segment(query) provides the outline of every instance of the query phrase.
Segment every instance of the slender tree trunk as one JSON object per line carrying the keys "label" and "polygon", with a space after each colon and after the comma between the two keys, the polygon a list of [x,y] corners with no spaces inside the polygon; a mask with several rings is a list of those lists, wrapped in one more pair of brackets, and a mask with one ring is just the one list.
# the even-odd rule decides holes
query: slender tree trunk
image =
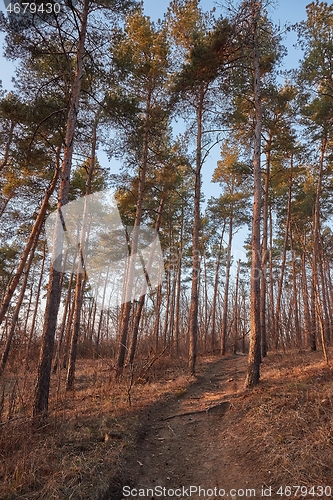
{"label": "slender tree trunk", "polygon": [[[310,331],[311,329],[310,347],[311,351],[317,351],[317,327],[318,321],[316,305],[316,298],[317,278],[315,268],[315,262],[314,264],[315,258],[312,254],[312,266],[311,283],[310,306]],[[314,255],[314,249],[313,252]]]}
{"label": "slender tree trunk", "polygon": [[330,339],[330,331],[331,327],[329,311],[328,305],[329,297],[328,299],[327,283],[326,279],[324,265],[325,267],[323,252],[322,244],[319,239],[319,250],[320,248],[319,260],[320,278],[321,282],[322,298],[324,318],[323,321],[325,338],[329,343]]}
{"label": "slender tree trunk", "polygon": [[266,161],[265,190],[264,195],[263,225],[262,238],[262,258],[261,265],[262,267],[260,297],[260,313],[261,335],[261,358],[266,357],[267,353],[267,348],[266,327],[267,323],[266,316],[266,302],[267,288],[266,279],[267,263],[268,241],[268,228],[269,206],[269,197],[270,175],[271,151],[271,138],[270,135],[267,142]]}
{"label": "slender tree trunk", "polygon": [[205,92],[203,83],[200,89],[200,95],[197,110],[197,131],[196,154],[195,188],[194,197],[193,231],[192,238],[192,273],[191,296],[189,316],[189,352],[188,365],[190,373],[194,376],[196,368],[197,347],[198,325],[198,311],[199,289],[200,260],[199,251],[200,210],[201,184],[202,152],[202,131],[203,107]]}
{"label": "slender tree trunk", "polygon": [[300,326],[299,313],[298,293],[297,284],[297,274],[296,267],[295,254],[293,242],[293,236],[291,228],[290,231],[290,246],[292,258],[292,270],[293,292],[293,304],[294,316],[295,328],[297,348],[302,348],[302,339]]}
{"label": "slender tree trunk", "polygon": [[[176,271],[177,270],[173,269],[172,274],[172,282],[171,293],[170,304],[169,325],[169,332],[170,344],[172,347],[174,340],[174,332],[175,310],[175,304],[176,290],[177,276]],[[170,352],[172,351],[171,349]]]}
{"label": "slender tree trunk", "polygon": [[144,305],[149,278],[152,268],[152,264],[156,247],[156,243],[161,223],[164,204],[167,195],[163,194],[160,201],[156,219],[154,232],[153,241],[150,247],[150,251],[145,271],[145,281],[143,282],[139,300],[134,317],[131,347],[130,350],[129,363],[133,365],[137,344],[140,321]]}
{"label": "slender tree trunk", "polygon": [[313,337],[311,327],[311,323],[309,306],[308,297],[309,296],[308,291],[307,279],[306,266],[306,262],[305,249],[304,249],[301,256],[302,274],[302,292],[303,300],[304,320],[304,324],[305,336],[307,340],[309,346],[312,350],[316,350],[316,346],[315,337]]}
{"label": "slender tree trunk", "polygon": [[9,202],[10,202],[13,197],[13,194],[11,194],[6,197],[0,210],[0,218],[1,218],[5,211],[7,207]]}
{"label": "slender tree trunk", "polygon": [[72,333],[70,347],[69,360],[66,383],[66,390],[71,390],[74,388],[75,368],[77,353],[77,347],[80,329],[80,324],[84,290],[87,277],[85,264],[83,254],[86,245],[87,237],[88,197],[91,193],[92,179],[95,168],[95,160],[97,140],[98,112],[95,117],[95,121],[93,126],[92,135],[91,156],[87,178],[83,212],[82,217],[82,225],[79,246],[79,254],[74,301],[75,306],[73,330]]}
{"label": "slender tree trunk", "polygon": [[258,33],[258,22],[261,11],[261,1],[257,2],[251,0],[252,18],[253,52],[254,82],[255,127],[254,144],[253,170],[254,176],[254,196],[252,226],[252,251],[250,305],[250,341],[248,361],[248,369],[245,383],[245,387],[249,388],[258,384],[260,377],[260,363],[261,359],[260,346],[260,335],[261,331],[260,320],[260,290],[261,268],[260,227],[261,205],[261,139],[262,119],[260,69],[259,64],[260,59]]}
{"label": "slender tree trunk", "polygon": [[25,248],[21,256],[19,264],[13,277],[5,294],[0,310],[0,325],[2,322],[8,309],[10,302],[19,282],[23,272],[30,252],[36,237],[38,238],[42,228],[44,221],[50,198],[56,187],[60,169],[59,166],[60,152],[60,148],[58,148],[56,162],[56,169],[52,180],[46,192],[39,212],[32,229]]}
{"label": "slender tree trunk", "polygon": [[170,308],[171,292],[171,269],[169,268],[167,273],[166,286],[165,307],[165,312],[163,330],[163,348],[165,347],[168,342],[167,333],[168,335],[169,317]]}
{"label": "slender tree trunk", "polygon": [[65,339],[64,343],[63,356],[62,363],[61,365],[63,369],[66,369],[68,365],[71,334],[72,328],[75,309],[75,301],[73,300],[71,301],[66,326]]}
{"label": "slender tree trunk", "polygon": [[159,346],[159,339],[160,323],[162,298],[162,284],[160,284],[157,289],[156,297],[155,318],[154,329],[155,349],[157,353]]}
{"label": "slender tree trunk", "polygon": [[283,283],[285,271],[286,263],[287,249],[289,237],[289,233],[291,216],[291,204],[292,186],[293,172],[292,174],[293,164],[293,158],[291,158],[291,172],[289,182],[287,213],[286,228],[285,232],[281,268],[280,276],[278,285],[278,289],[276,301],[275,320],[275,327],[274,331],[275,337],[275,347],[277,350],[279,342],[279,338],[281,334],[281,300],[283,288]]}
{"label": "slender tree trunk", "polygon": [[95,345],[94,357],[97,358],[99,354],[99,349],[101,338],[101,334],[103,321],[104,317],[105,303],[106,294],[108,281],[110,269],[110,267],[108,266],[106,275],[104,283],[103,296],[102,295],[101,309],[97,331],[97,333]]}
{"label": "slender tree trunk", "polygon": [[76,287],[74,301],[74,316],[73,327],[71,336],[69,353],[67,374],[66,381],[66,390],[74,390],[75,369],[77,354],[78,339],[80,331],[80,321],[82,305],[83,297],[83,293],[86,281],[87,276],[85,273],[83,278],[81,273],[77,273]]}
{"label": "slender tree trunk", "polygon": [[326,279],[328,303],[329,323],[330,332],[328,340],[331,341],[332,337],[333,323],[333,286],[331,277],[329,260],[328,259],[326,255],[325,259],[324,264],[325,269],[324,270]]}
{"label": "slender tree trunk", "polygon": [[204,312],[203,310],[204,318],[204,340],[203,338],[204,346],[204,350],[206,353],[207,349],[207,338],[209,325],[208,312],[208,302],[209,304],[208,295],[208,286],[207,269],[207,265],[206,252],[204,252],[204,266],[203,264],[204,272],[204,289],[203,291],[204,295],[203,306]]}
{"label": "slender tree trunk", "polygon": [[35,281],[34,270],[31,277],[32,281],[30,288],[30,291],[28,305],[25,316],[25,321],[23,329],[24,335],[26,338],[26,334],[28,329],[28,321],[30,317],[32,302],[33,293],[34,293],[33,285]]}
{"label": "slender tree trunk", "polygon": [[10,148],[13,138],[13,134],[16,123],[13,121],[11,121],[8,137],[5,147],[4,155],[3,158],[0,163],[0,172],[2,171],[7,164],[8,162]]}
{"label": "slender tree trunk", "polygon": [[[270,249],[269,254],[269,310],[266,312],[269,314],[270,322],[270,331],[274,333],[275,318],[274,309],[275,311],[274,288],[273,263],[273,228],[272,211],[272,207],[270,207],[269,212],[269,237],[270,241],[269,245]],[[266,337],[266,343],[267,341],[267,335]]]}
{"label": "slender tree trunk", "polygon": [[24,298],[30,270],[33,259],[38,242],[38,237],[36,236],[32,247],[30,255],[27,261],[21,288],[11,320],[11,326],[7,334],[7,338],[4,351],[3,351],[0,362],[0,377],[1,377],[5,368],[8,358],[14,335],[21,306]]}
{"label": "slender tree trunk", "polygon": [[227,322],[228,316],[229,287],[230,278],[231,258],[231,254],[233,231],[233,217],[231,216],[229,220],[229,234],[227,252],[226,272],[224,292],[223,309],[222,319],[221,342],[221,355],[224,356],[226,351]]}
{"label": "slender tree trunk", "polygon": [[55,362],[53,368],[53,373],[56,373],[59,364],[61,351],[61,347],[63,343],[63,339],[66,325],[66,321],[68,320],[68,316],[69,306],[71,301],[72,289],[73,278],[75,273],[71,272],[70,278],[64,306],[64,310],[61,324],[59,334],[57,346],[57,351],[55,357]]}
{"label": "slender tree trunk", "polygon": [[[38,370],[38,374],[33,407],[33,416],[37,424],[40,423],[48,416],[48,407],[53,350],[59,305],[61,273],[52,265],[51,265],[44,320],[44,325]],[[60,220],[61,207],[68,202],[69,189],[74,143],[74,136],[76,128],[83,70],[83,64],[89,7],[89,0],[84,0],[76,59],[76,63],[75,74],[72,89],[71,101],[69,107],[66,127],[66,131],[64,155],[62,164],[59,197],[57,208]],[[60,255],[58,263],[61,268],[61,254],[63,243],[63,238],[62,231],[56,231],[55,236],[54,247],[55,255]]]}
{"label": "slender tree trunk", "polygon": [[180,309],[181,287],[182,261],[183,243],[183,233],[184,215],[183,204],[182,207],[181,229],[180,236],[180,245],[178,257],[177,268],[177,285],[175,303],[175,320],[174,339],[174,343],[175,351],[178,356],[179,352],[179,347],[180,325]]}
{"label": "slender tree trunk", "polygon": [[39,278],[36,294],[35,301],[35,305],[31,322],[30,330],[27,343],[25,357],[25,370],[28,370],[30,350],[33,337],[35,331],[35,327],[37,315],[39,305],[40,296],[42,285],[44,270],[46,254],[46,245],[44,242],[43,250],[43,254],[40,273]]}
{"label": "slender tree trunk", "polygon": [[236,354],[237,352],[239,333],[238,322],[239,324],[239,314],[238,301],[239,287],[239,283],[240,269],[241,261],[239,258],[237,265],[237,271],[235,289],[234,313],[234,339],[233,350],[233,354]]}
{"label": "slender tree trunk", "polygon": [[327,138],[325,134],[322,141],[321,150],[319,161],[319,174],[317,184],[313,221],[313,238],[312,261],[312,277],[311,300],[311,323],[312,335],[311,350],[316,351],[316,338],[317,324],[319,324],[324,354],[327,362],[326,347],[324,346],[322,308],[319,302],[319,291],[318,274],[320,271],[319,267],[320,247],[320,200],[322,192],[322,184],[324,161],[327,144]]}
{"label": "slender tree trunk", "polygon": [[214,288],[212,302],[212,318],[211,341],[211,353],[214,354],[215,344],[215,334],[216,318],[217,298],[219,282],[219,275],[221,260],[221,254],[223,246],[223,241],[226,222],[225,220],[224,222],[221,236],[220,238],[218,255],[216,261],[215,271]]}
{"label": "slender tree trunk", "polygon": [[127,341],[129,326],[130,315],[132,306],[131,298],[133,285],[135,262],[138,246],[139,231],[141,222],[146,174],[148,165],[149,137],[149,123],[151,111],[151,102],[152,94],[150,89],[147,97],[145,113],[145,122],[144,124],[142,158],[139,174],[139,178],[138,193],[134,226],[131,244],[131,251],[129,259],[129,264],[125,286],[126,291],[125,302],[122,309],[122,314],[120,324],[118,357],[116,363],[116,380],[119,380],[122,374],[127,348]]}

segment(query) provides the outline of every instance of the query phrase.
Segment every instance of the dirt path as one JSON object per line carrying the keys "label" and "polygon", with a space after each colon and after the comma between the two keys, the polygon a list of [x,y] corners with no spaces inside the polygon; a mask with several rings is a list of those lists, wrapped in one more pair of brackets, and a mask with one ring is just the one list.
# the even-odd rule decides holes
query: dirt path
{"label": "dirt path", "polygon": [[[169,400],[154,405],[147,411],[135,449],[129,450],[121,474],[111,485],[107,498],[114,500],[141,498],[152,500],[180,498],[203,499],[241,498],[254,496],[253,492],[244,493],[246,489],[256,489],[256,497],[261,497],[261,488],[260,477],[253,461],[256,450],[251,450],[245,436],[241,434],[241,413],[236,402],[246,398],[246,393],[243,388],[247,359],[242,356],[232,356],[204,366],[199,373],[197,379],[186,388],[175,395],[170,396]],[[190,486],[205,489],[206,493],[192,491],[189,497]],[[133,492],[129,494],[129,487],[134,488]],[[241,490],[237,494],[232,489]],[[129,486],[120,491],[120,487]],[[147,492],[148,488],[156,490]],[[162,488],[166,489],[162,494]]]}

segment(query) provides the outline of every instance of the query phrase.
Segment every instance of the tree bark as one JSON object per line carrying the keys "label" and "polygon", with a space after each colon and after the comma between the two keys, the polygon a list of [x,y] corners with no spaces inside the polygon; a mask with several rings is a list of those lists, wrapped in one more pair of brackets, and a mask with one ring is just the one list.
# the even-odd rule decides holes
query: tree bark
{"label": "tree bark", "polygon": [[7,142],[6,142],[4,154],[3,158],[0,163],[0,172],[2,171],[7,164],[8,162],[10,148],[13,138],[13,134],[16,123],[12,120],[10,125]]}
{"label": "tree bark", "polygon": [[137,343],[140,321],[145,301],[146,294],[147,288],[149,281],[149,276],[151,272],[153,259],[156,247],[155,243],[158,236],[159,231],[161,223],[164,204],[166,198],[165,194],[163,194],[160,201],[156,219],[154,232],[153,241],[151,245],[147,265],[145,271],[145,277],[140,294],[140,298],[135,312],[133,324],[132,339],[130,351],[129,360],[130,365],[133,365],[135,355],[136,351]]}
{"label": "tree bark", "polygon": [[180,328],[180,308],[181,288],[182,266],[183,241],[184,221],[184,208],[182,203],[181,212],[181,223],[180,240],[180,244],[178,257],[177,268],[177,283],[175,303],[175,319],[174,338],[174,342],[175,350],[177,355],[179,354]]}
{"label": "tree bark", "polygon": [[291,156],[291,170],[289,182],[287,213],[286,227],[285,231],[284,242],[282,257],[280,276],[278,285],[278,289],[276,301],[275,320],[275,326],[274,330],[275,340],[275,348],[278,349],[279,340],[281,333],[281,302],[283,287],[283,283],[285,271],[286,263],[287,249],[289,237],[289,233],[291,216],[291,199],[292,193],[293,171],[293,159]]}
{"label": "tree bark", "polygon": [[212,318],[211,341],[211,353],[214,354],[215,344],[215,333],[216,317],[217,299],[219,280],[219,273],[221,261],[221,254],[223,246],[223,241],[226,222],[224,221],[222,232],[220,239],[219,246],[219,250],[216,262],[215,272],[214,287],[212,303]]}
{"label": "tree bark", "polygon": [[192,237],[192,274],[191,293],[189,317],[189,348],[188,367],[191,375],[195,374],[196,367],[197,347],[198,325],[199,276],[200,270],[199,241],[200,219],[201,176],[202,160],[202,131],[203,107],[205,92],[203,83],[199,91],[199,99],[197,107],[197,128],[196,151],[195,189],[194,196],[193,232]]}
{"label": "tree bark", "polygon": [[297,286],[297,278],[296,263],[294,247],[293,242],[293,236],[291,228],[290,230],[290,246],[292,258],[292,270],[293,292],[293,298],[294,320],[296,339],[296,343],[298,348],[302,348],[302,339],[300,326],[299,313],[299,306]]}
{"label": "tree bark", "polygon": [[250,388],[258,384],[260,377],[260,363],[261,359],[260,346],[260,335],[261,331],[260,318],[260,290],[261,268],[260,227],[261,205],[261,141],[262,119],[261,96],[260,70],[259,63],[260,59],[258,33],[258,23],[261,12],[261,2],[255,2],[251,0],[252,19],[253,51],[254,87],[255,123],[254,146],[253,168],[254,176],[254,195],[252,225],[252,255],[250,293],[250,340],[248,360],[248,368],[245,383],[245,387]]}
{"label": "tree bark", "polygon": [[327,359],[324,335],[324,329],[322,317],[322,308],[319,302],[319,290],[318,275],[320,272],[319,266],[320,248],[320,201],[322,190],[322,185],[324,162],[325,155],[327,144],[327,137],[324,135],[321,146],[321,151],[319,161],[319,174],[317,184],[313,220],[313,238],[312,261],[312,277],[311,300],[311,327],[312,331],[311,348],[312,352],[316,350],[316,336],[317,324],[319,324],[324,354],[325,358]]}
{"label": "tree bark", "polygon": [[222,321],[221,340],[221,355],[224,356],[226,351],[227,322],[228,316],[229,287],[230,278],[231,258],[231,254],[233,231],[233,218],[234,217],[230,216],[229,223],[229,234],[227,252],[226,272],[224,292],[223,307]]}
{"label": "tree bark", "polygon": [[[40,354],[37,381],[33,406],[33,418],[38,425],[48,417],[48,407],[50,384],[51,369],[55,334],[56,329],[60,295],[60,287],[61,273],[51,265],[44,320],[44,324]],[[74,136],[76,128],[81,88],[81,82],[83,71],[83,64],[89,7],[89,0],[84,0],[76,59],[76,63],[75,74],[72,89],[71,101],[69,107],[66,125],[66,132],[64,154],[62,165],[58,203],[57,208],[59,214],[62,208],[68,201],[70,178],[74,145]],[[54,249],[61,252],[63,244],[63,236],[61,231],[56,231],[54,242]],[[59,257],[60,263],[61,265],[61,257]]]}
{"label": "tree bark", "polygon": [[130,298],[132,294],[134,274],[135,263],[138,247],[139,230],[141,222],[146,175],[148,164],[149,126],[149,122],[151,111],[152,90],[150,89],[147,96],[145,111],[145,117],[143,137],[142,158],[139,173],[139,180],[135,219],[131,244],[131,248],[125,286],[125,302],[123,305],[120,326],[118,355],[116,363],[116,380],[120,380],[124,365],[127,348],[127,342],[131,309],[132,303]]}
{"label": "tree bark", "polygon": [[263,219],[262,242],[262,255],[261,268],[262,266],[260,297],[260,313],[261,335],[261,358],[266,357],[267,353],[266,314],[266,299],[267,289],[266,281],[268,242],[268,228],[269,206],[269,197],[270,175],[271,151],[271,137],[269,136],[267,141],[266,162],[265,185],[264,198]]}
{"label": "tree bark", "polygon": [[79,246],[79,254],[74,301],[75,306],[74,315],[74,321],[70,347],[69,360],[66,383],[66,390],[71,390],[74,388],[75,368],[77,353],[77,349],[80,327],[81,314],[83,299],[84,289],[87,278],[87,276],[83,254],[83,250],[86,246],[87,234],[87,198],[91,193],[92,178],[95,168],[95,160],[97,140],[98,114],[96,115],[92,133],[92,138],[91,155],[88,174],[87,176],[85,196],[82,218],[82,225]]}
{"label": "tree bark", "polygon": [[30,270],[33,259],[38,242],[38,236],[36,236],[32,246],[29,258],[26,264],[26,267],[24,272],[24,276],[21,288],[11,320],[11,326],[8,333],[4,350],[1,357],[0,364],[0,377],[1,377],[5,368],[8,358],[14,335],[21,306],[24,298]]}
{"label": "tree bark", "polygon": [[29,357],[30,349],[33,337],[35,331],[35,327],[36,321],[40,298],[40,296],[44,274],[44,270],[46,254],[46,243],[44,243],[43,250],[42,264],[41,265],[40,273],[35,299],[35,305],[32,318],[31,323],[28,340],[26,348],[25,359],[25,370],[27,370],[29,365]]}
{"label": "tree bark", "polygon": [[[316,350],[316,341],[312,334],[311,325],[310,312],[309,308],[308,295],[307,275],[306,270],[306,259],[305,248],[304,248],[301,256],[302,274],[302,292],[303,300],[304,320],[304,324],[305,336],[307,340],[308,345],[312,350]],[[314,349],[311,348],[314,347]]]}
{"label": "tree bark", "polygon": [[52,180],[46,192],[40,209],[30,234],[25,248],[21,256],[19,264],[6,292],[0,310],[0,326],[6,314],[12,298],[23,272],[30,252],[36,238],[38,238],[42,228],[48,206],[49,200],[56,187],[60,169],[59,166],[60,148],[58,148],[56,162],[56,169]]}
{"label": "tree bark", "polygon": [[236,279],[235,290],[234,311],[234,337],[233,350],[233,354],[236,354],[237,352],[239,333],[238,322],[239,324],[239,316],[240,312],[238,306],[239,285],[240,269],[241,261],[239,258],[237,265],[237,270]]}

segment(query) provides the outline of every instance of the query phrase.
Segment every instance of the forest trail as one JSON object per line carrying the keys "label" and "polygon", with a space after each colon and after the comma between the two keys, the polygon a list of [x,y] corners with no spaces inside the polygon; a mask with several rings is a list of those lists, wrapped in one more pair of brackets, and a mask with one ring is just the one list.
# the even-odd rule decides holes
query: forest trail
{"label": "forest trail", "polygon": [[[251,449],[248,440],[248,436],[238,432],[237,426],[241,419],[241,413],[235,411],[234,402],[247,396],[243,387],[248,359],[244,356],[231,356],[203,366],[200,370],[195,381],[167,401],[153,405],[145,414],[135,448],[130,450],[124,460],[121,476],[112,482],[106,499],[119,500],[136,497],[128,494],[128,490],[120,491],[120,485],[134,488],[139,498],[139,490],[156,488],[156,497],[150,493],[142,497],[150,500],[157,498],[161,488],[166,488],[168,494],[160,498],[186,498],[190,486],[211,490],[226,491],[226,498],[239,498],[229,493],[231,489],[238,489],[256,488],[258,497],[262,485],[255,482],[258,476],[253,459],[255,450]],[[203,491],[200,495],[192,492],[190,498],[196,500],[203,497]],[[185,493],[180,497],[180,490],[171,493],[178,488],[185,488]],[[212,498],[211,491],[204,498]],[[220,494],[217,498],[223,498]]]}

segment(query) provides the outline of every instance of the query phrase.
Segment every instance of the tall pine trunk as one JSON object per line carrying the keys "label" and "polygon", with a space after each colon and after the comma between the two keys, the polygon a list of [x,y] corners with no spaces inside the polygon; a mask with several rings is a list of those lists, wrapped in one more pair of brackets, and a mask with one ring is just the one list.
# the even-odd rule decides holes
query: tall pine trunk
{"label": "tall pine trunk", "polygon": [[292,173],[293,165],[293,159],[291,156],[291,170],[289,182],[287,213],[286,227],[285,231],[284,242],[282,257],[280,276],[278,285],[278,289],[276,301],[275,320],[274,334],[275,336],[275,347],[277,350],[281,334],[281,301],[283,288],[283,284],[286,264],[287,253],[287,249],[289,237],[289,233],[291,216],[291,199],[292,193],[293,171]]}
{"label": "tall pine trunk", "polygon": [[145,120],[143,130],[142,157],[139,173],[139,182],[136,209],[132,239],[127,273],[125,287],[125,302],[122,304],[121,313],[118,354],[116,364],[116,379],[119,380],[122,374],[126,355],[130,317],[132,306],[131,298],[134,280],[135,259],[137,255],[139,234],[143,207],[145,183],[146,179],[146,174],[148,166],[149,138],[149,121],[151,113],[151,107],[152,91],[149,90],[146,101],[145,116]]}
{"label": "tall pine trunk", "polygon": [[271,150],[270,152],[271,144],[271,137],[269,137],[267,143],[266,162],[265,185],[264,200],[263,219],[262,242],[262,267],[260,297],[260,313],[261,335],[261,356],[264,358],[267,354],[266,309],[266,305],[267,285],[266,280],[267,262],[268,240],[268,228],[269,206],[269,196],[270,174]]}
{"label": "tall pine trunk", "polygon": [[164,203],[166,198],[165,194],[163,194],[160,201],[156,220],[155,224],[154,237],[153,241],[151,245],[150,250],[148,261],[145,271],[145,280],[142,285],[139,301],[135,312],[133,324],[132,339],[129,358],[129,362],[132,366],[133,364],[136,351],[137,343],[140,321],[145,301],[146,294],[147,288],[149,281],[149,276],[151,272],[153,259],[156,247],[156,241],[161,223]]}
{"label": "tall pine trunk", "polygon": [[260,58],[258,34],[258,23],[261,12],[261,2],[255,2],[251,0],[252,20],[253,52],[254,84],[255,125],[254,144],[253,168],[254,180],[254,194],[252,224],[252,239],[251,243],[252,251],[251,276],[250,291],[250,340],[248,360],[248,367],[245,386],[249,388],[258,384],[260,377],[260,363],[261,359],[260,346],[260,336],[261,332],[260,317],[260,290],[261,268],[260,227],[261,205],[261,141],[262,119],[261,96],[260,68],[259,65]]}
{"label": "tall pine trunk", "polygon": [[18,285],[26,264],[30,252],[36,238],[38,238],[42,228],[49,203],[50,198],[54,191],[55,190],[59,174],[60,148],[57,149],[56,166],[53,178],[46,192],[40,209],[30,234],[25,248],[22,253],[18,266],[3,299],[0,310],[0,324],[1,324],[6,314],[12,298]]}
{"label": "tall pine trunk", "polygon": [[316,342],[317,324],[320,328],[320,333],[325,360],[327,358],[324,335],[324,330],[322,314],[323,314],[322,307],[319,298],[319,284],[318,275],[320,272],[319,264],[320,254],[320,201],[322,190],[322,185],[324,162],[325,155],[327,144],[327,137],[324,135],[321,146],[321,151],[319,161],[319,174],[317,183],[316,194],[313,218],[313,238],[312,261],[312,278],[311,301],[311,330],[312,328],[311,350],[316,351]]}
{"label": "tall pine trunk", "polygon": [[21,306],[24,298],[30,270],[33,259],[38,242],[38,237],[36,236],[32,247],[28,261],[27,261],[21,288],[19,296],[18,296],[13,314],[11,318],[11,325],[8,333],[4,350],[1,357],[0,364],[0,377],[1,377],[5,368],[14,336]]}
{"label": "tall pine trunk", "polygon": [[228,316],[229,289],[230,278],[231,258],[231,254],[233,231],[233,218],[234,217],[230,216],[229,223],[229,234],[227,251],[226,274],[224,291],[223,308],[222,320],[221,341],[221,355],[224,356],[226,351],[227,322]]}
{"label": "tall pine trunk", "polygon": [[215,344],[216,332],[215,330],[216,320],[217,300],[219,280],[219,275],[221,260],[221,254],[223,246],[223,241],[226,222],[224,221],[219,243],[219,250],[218,255],[216,261],[215,269],[214,288],[212,302],[212,316],[211,339],[211,353],[214,354]]}
{"label": "tall pine trunk", "polygon": [[84,259],[83,255],[83,251],[86,245],[87,233],[87,219],[88,215],[87,198],[91,193],[92,179],[95,168],[95,161],[97,138],[98,117],[97,115],[93,126],[92,137],[91,156],[87,178],[83,213],[82,218],[82,225],[79,246],[79,254],[74,301],[75,306],[74,315],[74,320],[70,346],[69,360],[66,383],[66,389],[69,390],[74,389],[75,368],[77,353],[77,347],[79,335],[81,314],[83,299],[84,289],[87,277]]}
{"label": "tall pine trunk", "polygon": [[[41,422],[48,416],[48,407],[52,359],[60,296],[60,292],[61,272],[51,265],[47,295],[47,299],[45,311],[43,331],[38,369],[38,374],[33,407],[33,416],[37,424]],[[68,202],[70,178],[74,145],[74,136],[76,128],[81,88],[81,82],[83,71],[83,64],[89,7],[89,0],[84,0],[76,59],[76,65],[71,98],[67,117],[64,155],[62,164],[59,194],[57,209],[60,216],[61,207]],[[62,251],[63,241],[63,236],[61,231],[56,231],[54,241],[54,251]],[[59,257],[60,262],[56,262],[59,270],[61,266],[61,257]]]}
{"label": "tall pine trunk", "polygon": [[199,289],[199,274],[200,268],[199,245],[200,215],[201,180],[202,156],[202,133],[203,105],[205,92],[203,83],[199,91],[199,100],[197,108],[197,128],[196,151],[195,189],[194,196],[193,231],[192,240],[192,274],[191,293],[189,317],[189,350],[188,365],[190,373],[194,376],[196,367],[197,347],[198,325],[198,311]]}

